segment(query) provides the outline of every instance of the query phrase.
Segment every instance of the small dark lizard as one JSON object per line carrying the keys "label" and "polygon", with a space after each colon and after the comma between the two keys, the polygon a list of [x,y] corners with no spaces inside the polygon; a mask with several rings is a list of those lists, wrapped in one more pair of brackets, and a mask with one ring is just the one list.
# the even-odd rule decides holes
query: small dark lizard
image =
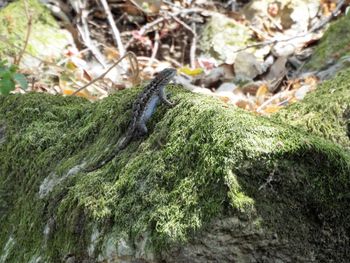
{"label": "small dark lizard", "polygon": [[95,166],[84,169],[87,173],[98,169],[112,160],[119,152],[125,148],[134,137],[139,136],[145,135],[148,131],[146,125],[147,122],[154,112],[156,108],[160,101],[166,105],[170,107],[174,106],[174,103],[168,100],[164,91],[165,87],[171,80],[176,74],[176,70],[172,68],[166,68],[157,75],[144,89],[139,95],[134,103],[133,103],[131,120],[127,130],[124,136],[118,141],[116,146],[111,155],[104,160],[98,163]]}

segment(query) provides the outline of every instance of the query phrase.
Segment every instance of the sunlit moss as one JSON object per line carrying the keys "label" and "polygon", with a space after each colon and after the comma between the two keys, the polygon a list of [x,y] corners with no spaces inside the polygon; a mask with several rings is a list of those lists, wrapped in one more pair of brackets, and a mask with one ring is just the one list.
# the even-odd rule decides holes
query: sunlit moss
{"label": "sunlit moss", "polygon": [[319,70],[330,64],[334,63],[342,57],[350,54],[349,46],[348,44],[350,40],[350,15],[345,15],[340,18],[329,27],[322,38],[320,42],[317,46],[314,53],[311,58],[304,67],[309,70]]}
{"label": "sunlit moss", "polygon": [[341,72],[334,78],[325,82],[318,86],[316,91],[309,94],[302,102],[296,103],[278,113],[272,117],[310,133],[323,137],[350,149],[350,88],[349,79],[350,69]]}

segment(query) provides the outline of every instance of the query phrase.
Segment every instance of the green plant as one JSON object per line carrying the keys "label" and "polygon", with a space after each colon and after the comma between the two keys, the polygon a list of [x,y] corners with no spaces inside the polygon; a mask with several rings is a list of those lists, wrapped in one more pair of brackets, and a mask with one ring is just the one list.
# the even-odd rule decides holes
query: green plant
{"label": "green plant", "polygon": [[16,65],[10,64],[5,60],[0,60],[0,95],[8,95],[11,91],[15,89],[15,84],[18,83],[23,90],[27,89],[28,85],[27,81],[24,75],[23,74],[17,73],[18,68]]}

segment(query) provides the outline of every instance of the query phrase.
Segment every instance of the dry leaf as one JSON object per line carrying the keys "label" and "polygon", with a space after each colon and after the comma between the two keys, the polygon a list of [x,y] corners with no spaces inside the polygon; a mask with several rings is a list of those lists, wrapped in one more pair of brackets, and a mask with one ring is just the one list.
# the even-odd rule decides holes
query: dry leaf
{"label": "dry leaf", "polygon": [[277,105],[270,105],[266,106],[264,110],[263,111],[263,112],[268,113],[274,113],[280,110],[282,107]]}
{"label": "dry leaf", "polygon": [[183,67],[178,70],[180,73],[184,73],[185,75],[192,76],[196,76],[202,74],[204,72],[202,68],[198,68],[192,69],[188,67]]}
{"label": "dry leaf", "polygon": [[[75,94],[76,96],[83,97],[90,100],[95,100],[96,98],[96,97],[89,95],[88,92],[87,92],[83,90],[84,91],[81,91]],[[62,89],[62,93],[65,95],[69,96],[73,94],[75,92],[74,90],[66,89]]]}
{"label": "dry leaf", "polygon": [[266,95],[268,92],[268,88],[266,84],[262,84],[264,85],[261,85],[258,89],[256,93],[256,97],[258,97]]}

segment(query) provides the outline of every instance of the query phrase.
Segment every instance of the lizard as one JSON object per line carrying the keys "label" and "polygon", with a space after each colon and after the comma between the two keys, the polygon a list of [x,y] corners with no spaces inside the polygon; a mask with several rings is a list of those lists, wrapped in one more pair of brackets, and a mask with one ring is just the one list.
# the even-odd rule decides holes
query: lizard
{"label": "lizard", "polygon": [[153,114],[160,101],[169,107],[173,107],[175,104],[167,99],[165,92],[165,87],[172,79],[176,74],[176,69],[170,68],[166,68],[159,73],[148,85],[146,85],[133,104],[132,109],[131,119],[128,127],[123,137],[119,139],[116,146],[111,154],[104,160],[99,162],[95,166],[88,168],[84,168],[85,172],[91,172],[96,170],[100,168],[109,162],[122,150],[127,147],[131,140],[138,136],[142,136],[148,133],[148,130],[146,124],[147,122]]}

